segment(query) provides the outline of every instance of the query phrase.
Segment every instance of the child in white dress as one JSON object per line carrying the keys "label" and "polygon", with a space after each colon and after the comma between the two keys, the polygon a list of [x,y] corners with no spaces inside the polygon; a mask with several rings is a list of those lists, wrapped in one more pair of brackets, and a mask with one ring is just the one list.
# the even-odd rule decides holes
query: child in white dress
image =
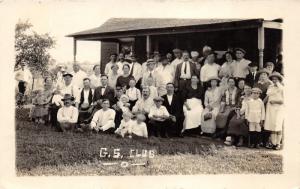
{"label": "child in white dress", "polygon": [[146,119],[145,115],[141,113],[140,113],[136,115],[136,119],[133,124],[131,130],[132,136],[135,138],[148,138],[147,126],[145,122],[144,122]]}
{"label": "child in white dress", "polygon": [[261,89],[257,88],[253,88],[252,91],[252,99],[249,100],[245,105],[245,118],[249,124],[249,128],[250,146],[251,148],[255,147],[257,148],[261,147],[259,145],[261,137],[261,128],[264,122],[265,118],[265,107],[263,101],[259,98],[262,92]]}
{"label": "child in white dress", "polygon": [[122,118],[123,116],[123,118],[119,127],[115,132],[115,134],[116,134],[122,137],[123,139],[127,134],[128,136],[128,138],[132,138],[131,133],[131,129],[133,125],[133,121],[131,120],[132,116],[132,113],[130,111],[126,111],[125,113],[124,111]]}

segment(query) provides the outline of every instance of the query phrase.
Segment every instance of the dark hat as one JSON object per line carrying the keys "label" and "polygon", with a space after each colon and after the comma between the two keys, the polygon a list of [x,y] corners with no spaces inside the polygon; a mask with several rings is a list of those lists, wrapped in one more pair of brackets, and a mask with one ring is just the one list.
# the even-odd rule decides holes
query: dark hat
{"label": "dark hat", "polygon": [[243,48],[237,47],[239,48],[235,48],[235,52],[238,51],[240,51],[244,53],[242,54],[246,54],[246,52]]}
{"label": "dark hat", "polygon": [[74,99],[74,97],[70,94],[66,94],[65,93],[64,98],[61,99],[62,101],[69,100],[73,101]]}
{"label": "dark hat", "polygon": [[70,73],[67,72],[63,74],[63,77],[69,76],[72,77],[74,76]]}
{"label": "dark hat", "polygon": [[163,102],[165,100],[161,97],[160,96],[156,97],[152,100],[155,101],[157,101],[155,102],[159,101]]}
{"label": "dark hat", "polygon": [[120,86],[116,86],[116,90],[122,90],[122,87]]}
{"label": "dark hat", "polygon": [[248,64],[249,67],[258,67],[258,64],[254,62],[250,62],[252,63]]}
{"label": "dark hat", "polygon": [[281,82],[283,80],[283,76],[279,73],[278,72],[274,72],[269,76],[270,80],[272,77],[277,77]]}

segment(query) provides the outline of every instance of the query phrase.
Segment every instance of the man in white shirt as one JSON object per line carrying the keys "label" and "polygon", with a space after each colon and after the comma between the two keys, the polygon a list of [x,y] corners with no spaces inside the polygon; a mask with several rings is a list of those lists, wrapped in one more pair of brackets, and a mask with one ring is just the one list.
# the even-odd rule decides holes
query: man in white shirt
{"label": "man in white shirt", "polygon": [[174,69],[176,69],[177,65],[183,62],[182,55],[182,51],[179,49],[177,48],[173,50],[173,51],[175,58],[172,62],[171,65],[173,65]]}
{"label": "man in white shirt", "polygon": [[118,62],[117,63],[119,67],[119,74],[122,75],[123,73],[123,65],[126,64],[130,64],[125,60],[125,56],[124,53],[119,53]]}
{"label": "man in white shirt", "polygon": [[200,75],[200,80],[205,89],[207,89],[209,85],[207,82],[208,82],[210,78],[214,77],[218,77],[218,74],[220,70],[221,66],[215,63],[216,54],[213,51],[212,53],[208,55],[206,59],[207,61],[207,63],[201,68]]}
{"label": "man in white shirt", "polygon": [[138,100],[134,106],[133,105],[132,111],[134,114],[139,113],[143,113],[147,117],[148,113],[149,115],[150,108],[154,105],[153,98],[150,97],[150,91],[149,87],[145,86],[142,91],[142,98]]}
{"label": "man in white shirt", "polygon": [[166,131],[167,123],[168,123],[167,121],[170,117],[170,115],[165,106],[162,106],[162,104],[164,100],[162,97],[157,97],[153,99],[155,104],[155,105],[150,108],[149,114],[148,116],[150,120],[149,123],[149,133],[152,137],[153,135],[157,137],[160,136],[164,137],[168,137],[168,133]]}
{"label": "man in white shirt", "polygon": [[153,79],[153,86],[157,86],[157,80],[156,82],[158,74],[155,68],[155,63],[153,59],[148,59],[147,62],[147,70],[144,74],[143,72],[142,81],[141,85],[144,86],[148,85],[147,84],[147,79],[150,77],[154,78]]}
{"label": "man in white shirt", "polygon": [[128,64],[130,65],[130,73],[135,79],[138,84],[139,81],[142,77],[142,67],[140,63],[138,63],[134,54],[132,54],[131,57],[130,56],[132,62]]}
{"label": "man in white shirt", "polygon": [[235,49],[236,61],[232,63],[233,76],[235,79],[239,79],[241,78],[245,79],[246,77],[249,73],[249,69],[248,65],[252,62],[250,61],[245,59],[244,57],[246,53],[247,52],[243,49],[241,48],[237,48]]}
{"label": "man in white shirt", "polygon": [[87,77],[87,74],[83,71],[81,69],[79,64],[78,63],[74,63],[73,66],[73,72],[71,74],[73,75],[73,79],[72,83],[73,82],[75,86],[77,86],[80,91],[83,87],[83,82],[82,84],[83,79]]}
{"label": "man in white shirt", "polygon": [[74,99],[71,94],[65,94],[63,99],[61,100],[64,102],[64,106],[59,109],[57,115],[57,120],[61,129],[63,132],[68,131],[68,130],[73,131],[77,122],[78,118],[78,110],[76,107],[72,106],[72,102]]}
{"label": "man in white shirt", "polygon": [[172,83],[174,80],[175,71],[173,66],[169,63],[167,58],[166,57],[162,57],[161,60],[161,65],[159,65],[156,69],[156,70],[158,74],[157,82],[158,86],[158,95],[161,96],[165,95],[167,93],[166,88],[166,84],[168,83]]}
{"label": "man in white shirt", "polygon": [[116,113],[114,109],[108,108],[110,107],[110,103],[108,99],[103,99],[102,102],[101,107],[102,105],[102,109],[98,110],[94,115],[90,124],[90,128],[95,131],[97,132],[102,131],[108,133],[113,133],[114,131],[115,125],[114,121]]}
{"label": "man in white shirt", "polygon": [[73,75],[69,73],[65,73],[63,76],[64,80],[63,87],[62,85],[61,91],[62,95],[69,94],[71,94],[75,99],[75,105],[78,109],[80,98],[80,91],[78,87],[72,82]]}

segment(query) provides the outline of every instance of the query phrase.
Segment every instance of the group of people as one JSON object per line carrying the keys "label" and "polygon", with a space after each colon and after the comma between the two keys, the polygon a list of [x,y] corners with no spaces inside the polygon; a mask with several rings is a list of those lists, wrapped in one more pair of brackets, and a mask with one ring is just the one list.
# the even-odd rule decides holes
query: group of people
{"label": "group of people", "polygon": [[73,63],[73,73],[66,72],[63,66],[60,66],[54,83],[52,78],[45,78],[45,87],[33,100],[34,107],[31,112],[31,117],[39,123],[49,122],[60,131],[73,130],[79,132],[87,132],[85,131],[112,133],[122,137],[141,137],[145,138],[149,136],[160,137],[177,137],[205,135],[211,137],[223,139],[227,145],[246,146],[259,148],[264,147],[280,150],[282,144],[283,116],[284,112],[283,85],[283,76],[281,70],[277,70],[277,65],[272,62],[267,62],[264,68],[258,69],[258,65],[245,58],[246,52],[243,48],[237,48],[232,51],[227,51],[223,56],[225,61],[220,65],[217,60],[217,55],[210,47],[204,46],[202,56],[196,51],[189,52],[176,49],[162,57],[159,52],[155,52],[142,64],[138,63],[134,53],[126,56],[122,53],[110,55],[110,60],[105,67],[104,73],[101,73],[100,65],[94,65],[93,74],[89,76],[83,71],[77,63]]}

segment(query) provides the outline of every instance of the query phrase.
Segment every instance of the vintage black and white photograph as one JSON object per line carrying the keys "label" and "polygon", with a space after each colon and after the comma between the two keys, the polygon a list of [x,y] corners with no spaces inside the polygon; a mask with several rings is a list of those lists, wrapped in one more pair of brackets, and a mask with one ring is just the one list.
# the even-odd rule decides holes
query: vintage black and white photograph
{"label": "vintage black and white photograph", "polygon": [[[100,18],[90,21],[81,20],[70,22],[78,17],[74,11],[74,19],[71,12],[68,16],[51,20],[48,27],[43,27],[49,20],[33,17],[19,17],[15,27],[15,61],[14,65],[15,93],[16,176],[83,176],[96,175],[101,176],[231,174],[283,174],[283,158],[282,151],[285,147],[285,97],[284,93],[285,79],[282,41],[284,20],[280,16],[269,19],[259,16],[251,18],[189,18],[156,16],[151,18],[141,16],[137,17],[116,16],[97,12],[89,13]],[[63,13],[58,9],[58,15]]]}

